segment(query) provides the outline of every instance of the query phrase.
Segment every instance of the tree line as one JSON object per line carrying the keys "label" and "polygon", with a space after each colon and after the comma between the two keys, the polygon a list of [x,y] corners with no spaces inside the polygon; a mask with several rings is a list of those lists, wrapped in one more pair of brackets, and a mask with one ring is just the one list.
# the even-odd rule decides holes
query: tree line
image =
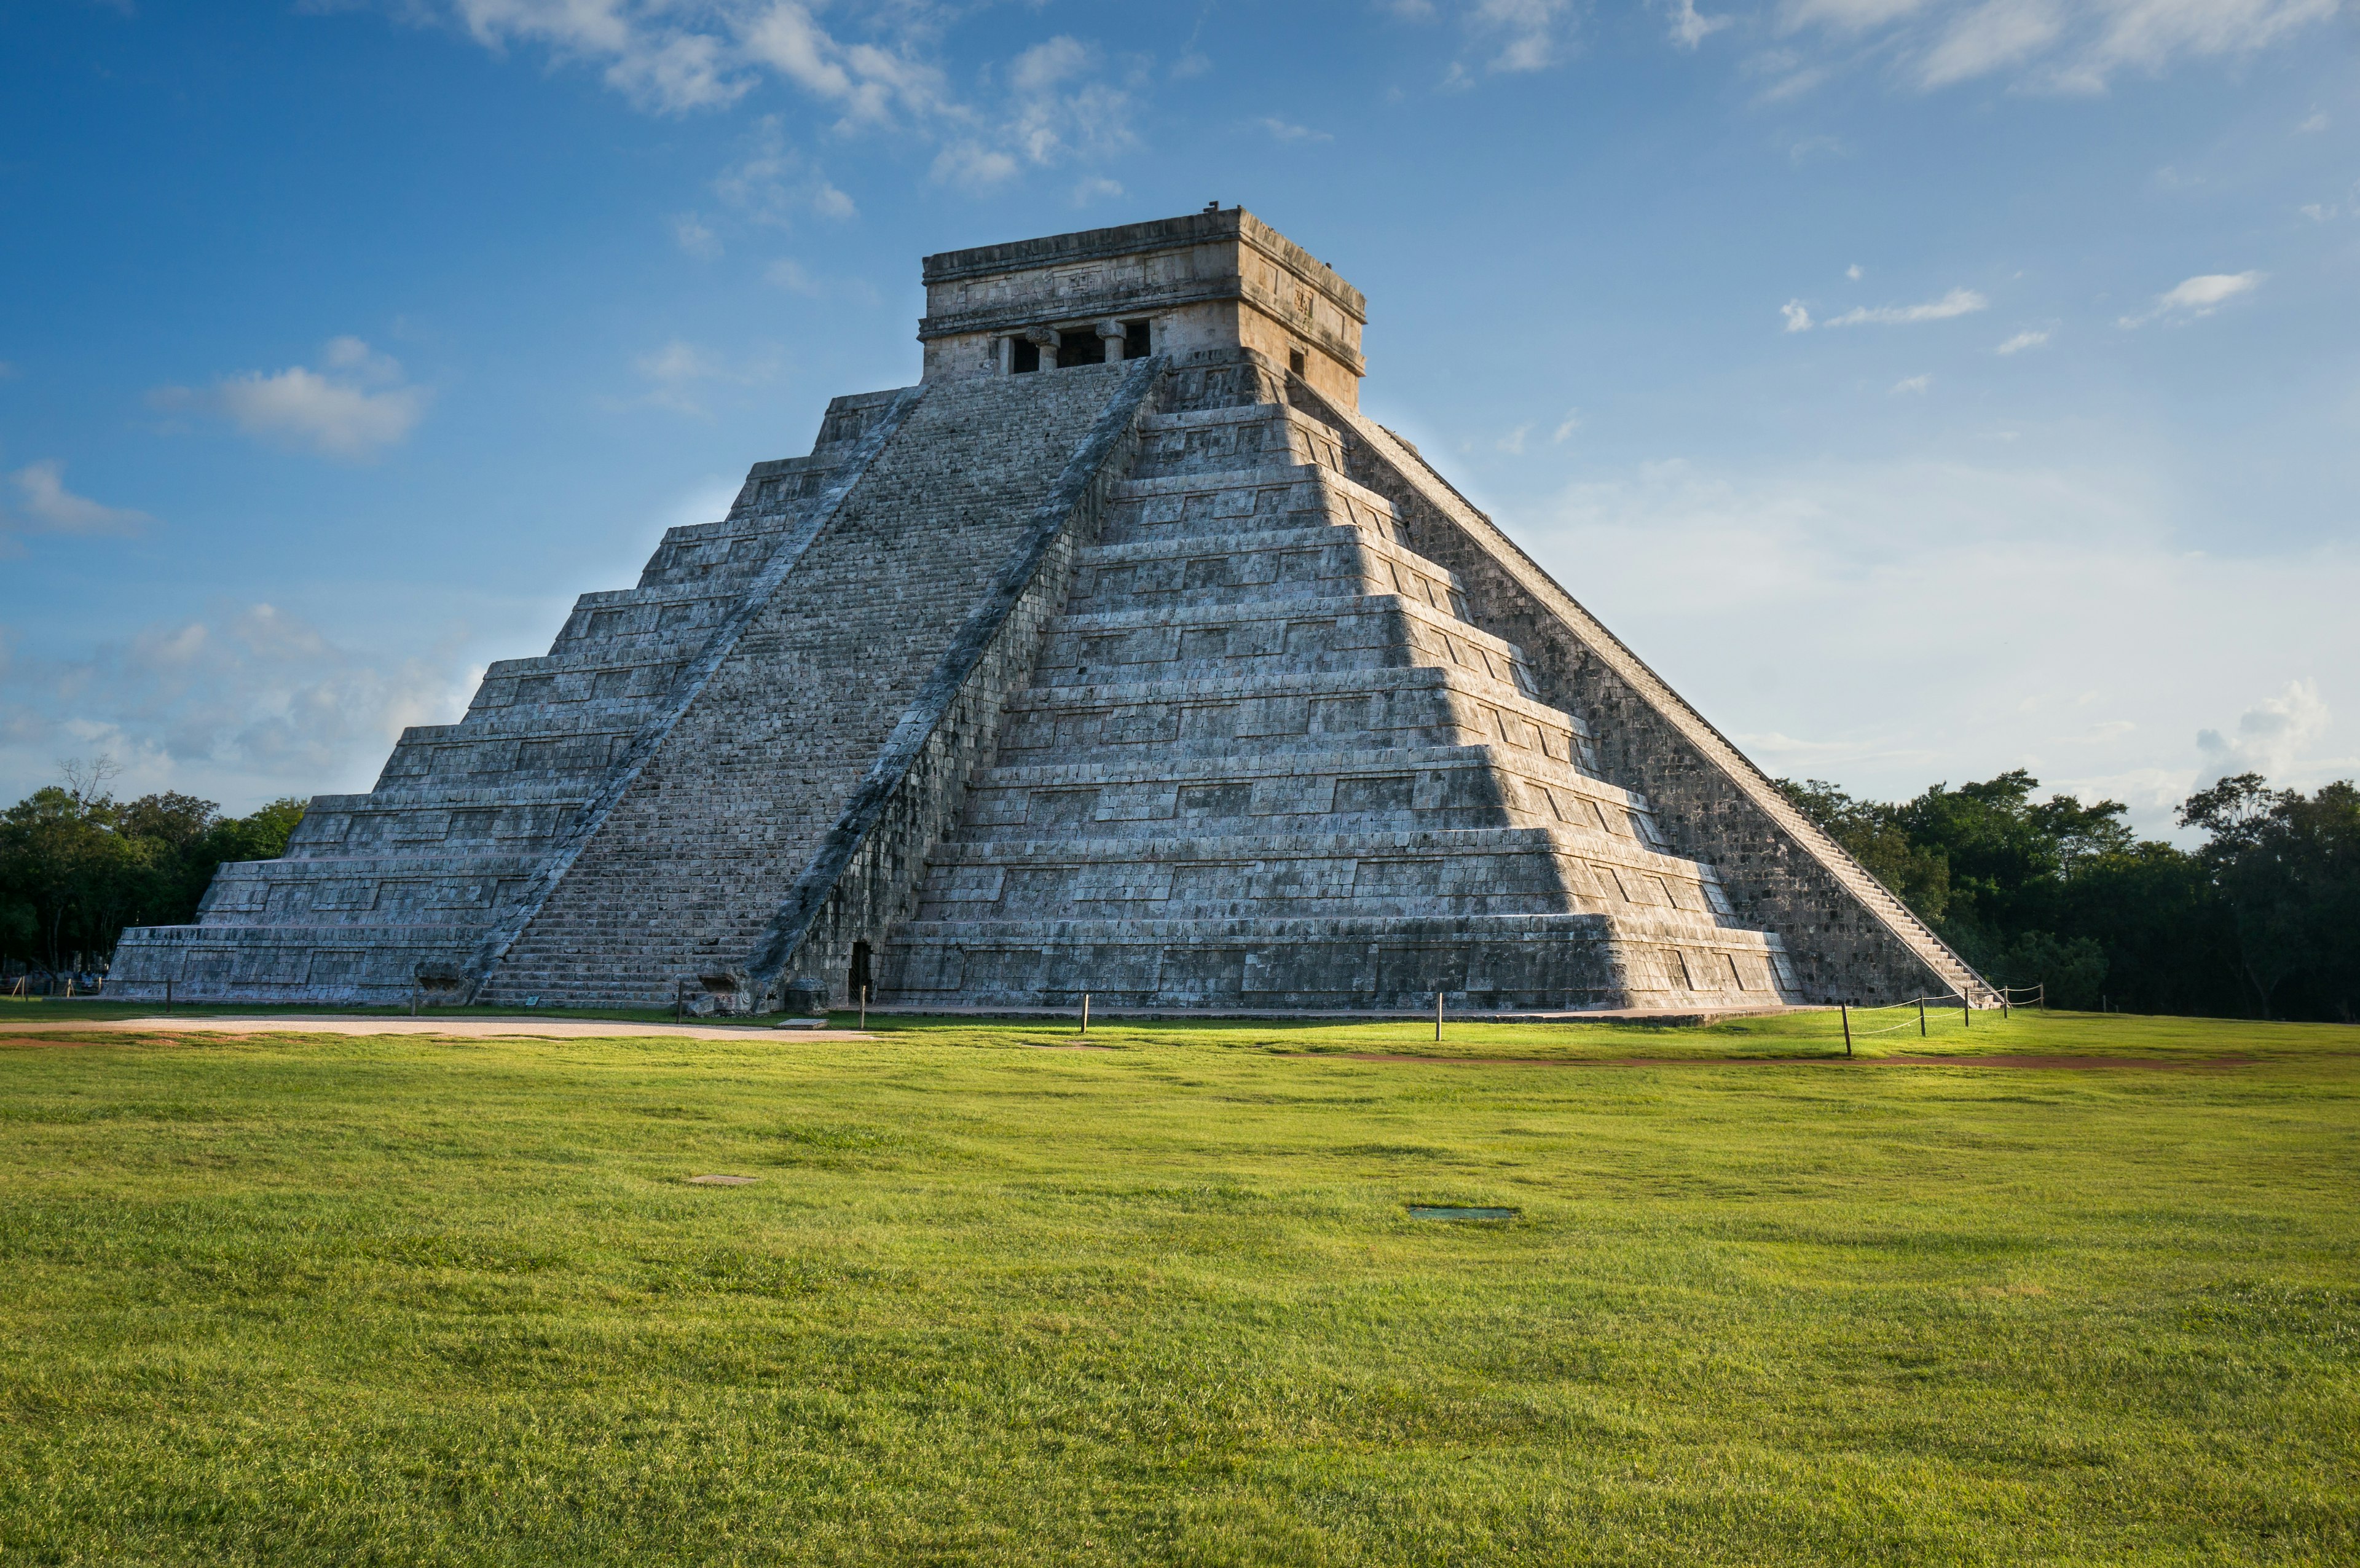
{"label": "tree line", "polygon": [[69,763],[62,783],[38,789],[0,814],[0,956],[9,971],[60,981],[68,975],[104,970],[125,927],[189,923],[217,866],[224,862],[271,858],[281,855],[306,803],[292,798],[275,800],[246,816],[225,817],[216,802],[169,790],[119,801],[105,789],[113,766],[103,760],[87,768]]}
{"label": "tree line", "polygon": [[2046,986],[2051,1006],[2149,1013],[2353,1021],[2360,1011],[2360,791],[2346,780],[2311,793],[2273,789],[2256,772],[2226,778],[2184,800],[2177,822],[2205,835],[2193,850],[2135,835],[2123,802],[2034,798],[2038,781],[2022,768],[1954,789],[1939,783],[1907,801],[1858,800],[1827,780],[1780,781],[1790,800],[1842,844],[1994,984]]}
{"label": "tree line", "polygon": [[[2205,835],[2193,850],[2136,837],[2122,802],[2034,798],[2039,783],[2021,768],[1953,789],[1941,783],[1898,803],[1856,799],[1827,780],[1781,780],[1786,794],[1993,982],[2011,985],[2046,985],[2052,1006],[2156,1013],[2354,1021],[2360,1013],[2360,789],[2344,780],[2310,793],[2273,789],[2256,773],[2227,778],[2187,798],[2178,821]],[[220,863],[280,855],[305,804],[283,798],[243,817],[224,817],[215,802],[166,790],[119,802],[105,788],[112,765],[77,766],[0,814],[0,955],[11,972],[57,976],[104,968],[124,927],[188,923]]]}

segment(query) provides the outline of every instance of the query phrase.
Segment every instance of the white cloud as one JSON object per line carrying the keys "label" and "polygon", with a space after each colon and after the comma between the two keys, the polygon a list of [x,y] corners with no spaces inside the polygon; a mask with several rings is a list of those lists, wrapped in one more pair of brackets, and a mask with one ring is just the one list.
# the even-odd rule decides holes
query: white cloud
{"label": "white cloud", "polygon": [[2327,732],[2333,716],[2312,680],[2290,681],[2280,692],[2244,710],[2233,736],[2210,728],[2197,731],[2196,744],[2204,764],[2199,781],[2206,784],[2240,772],[2254,771],[2279,783],[2297,771],[2306,751]]}
{"label": "white cloud", "polygon": [[675,241],[681,250],[702,259],[714,259],[723,254],[723,245],[717,235],[693,212],[675,215],[671,221]]}
{"label": "white cloud", "polygon": [[1288,122],[1276,117],[1263,117],[1259,123],[1273,139],[1282,142],[1330,142],[1334,139],[1331,134]]}
{"label": "white cloud", "polygon": [[2298,209],[2300,214],[2316,223],[2324,222],[2337,215],[2338,210],[2335,206],[2320,203],[2309,203]]}
{"label": "white cloud", "polygon": [[[1109,156],[1131,145],[1131,102],[1088,43],[1063,34],[1039,41],[982,77],[1005,90],[999,106],[969,102],[952,91],[943,68],[931,58],[947,18],[940,7],[917,2],[822,16],[823,8],[797,0],[444,0],[474,39],[497,51],[518,44],[541,47],[556,61],[602,64],[607,82],[650,113],[676,114],[732,104],[768,76],[835,111],[836,135],[885,129],[934,144],[934,178],[981,192],[1028,168]],[[726,201],[776,220],[803,207],[827,216],[850,216],[853,201],[782,147],[766,169],[762,154],[721,180]],[[1559,0],[1514,0],[1553,5]]]}
{"label": "white cloud", "polygon": [[2016,334],[1998,345],[1994,352],[2002,355],[2012,355],[2022,351],[2045,344],[2049,341],[2050,332],[2041,330],[2027,330]]}
{"label": "white cloud", "polygon": [[[1570,0],[1467,0],[1459,8],[1459,20],[1473,53],[1482,56],[1481,68],[1493,72],[1526,72],[1541,71],[1561,62],[1568,55],[1572,7]],[[1436,14],[1428,0],[1394,0],[1382,7],[1406,20],[1426,20]],[[1450,63],[1442,81],[1447,89],[1466,89],[1476,80],[1465,58]],[[1682,10],[1693,15],[1692,0],[1669,0],[1675,10],[1673,27],[1677,38]],[[1696,18],[1706,33],[1721,24],[1721,19]]]}
{"label": "white cloud", "polygon": [[737,65],[737,52],[717,7],[630,7],[621,0],[451,0],[452,10],[469,35],[486,47],[499,50],[513,41],[544,45],[557,59],[605,62],[605,81],[640,107],[655,113],[675,114],[731,104],[753,85],[754,77]]}
{"label": "white cloud", "polygon": [[1990,301],[1982,294],[1972,289],[1953,289],[1939,300],[1922,304],[1896,307],[1858,308],[1820,323],[1829,328],[1863,324],[1910,324],[1950,319],[1984,310]]}
{"label": "white cloud", "polygon": [[1777,27],[1801,48],[1816,34],[1830,52],[1816,64],[1790,50],[1775,94],[1807,91],[1837,71],[1866,65],[1891,69],[1922,91],[1934,91],[1985,77],[2011,72],[2019,87],[2051,93],[2102,93],[2125,71],[2158,75],[2180,62],[2249,54],[2283,42],[2335,16],[2342,0],[1788,0],[1779,10]]}
{"label": "white cloud", "polygon": [[1680,47],[1694,49],[1710,34],[1730,25],[1735,18],[1727,15],[1708,17],[1698,13],[1693,0],[1670,0],[1667,8],[1670,14],[1669,37]]}
{"label": "white cloud", "polygon": [[[830,278],[813,274],[796,258],[783,256],[765,268],[764,280],[775,287],[813,299],[842,299],[873,302],[879,298],[875,287],[858,277]],[[750,373],[727,377],[743,381],[759,380],[769,373],[767,365]]]}
{"label": "white cloud", "polygon": [[0,514],[0,526],[28,524],[31,530],[77,535],[127,534],[154,520],[148,514],[134,509],[112,507],[69,491],[63,482],[64,464],[59,460],[40,460],[16,471],[9,476],[18,495],[18,516]]}
{"label": "white cloud", "polygon": [[1102,177],[1087,177],[1077,182],[1071,192],[1072,204],[1080,208],[1099,198],[1114,198],[1125,195],[1125,189],[1119,181]]}
{"label": "white cloud", "polygon": [[[651,386],[637,402],[701,418],[708,413],[700,389],[706,386],[751,386],[769,380],[776,371],[775,363],[764,358],[734,365],[683,339],[674,338],[633,361],[635,370]],[[804,291],[825,292],[826,287],[808,278],[798,265],[790,260],[775,265],[766,274],[767,280],[781,287],[795,288],[790,278],[803,283]]]}
{"label": "white cloud", "polygon": [[945,144],[934,161],[930,176],[938,183],[952,185],[973,192],[981,192],[1000,185],[1019,173],[1022,167],[1014,156],[978,140],[968,139]]}
{"label": "white cloud", "polygon": [[2324,112],[2314,112],[2297,125],[2297,132],[2303,134],[2314,134],[2324,131],[2330,123],[2329,118]]}
{"label": "white cloud", "polygon": [[1845,276],[1850,281],[1860,281],[1863,276],[1863,268],[1856,263],[1847,267],[1845,270]]}
{"label": "white cloud", "polygon": [[2017,64],[2046,49],[2063,29],[2059,6],[2050,0],[1988,0],[1953,19],[1944,35],[1924,56],[1918,70],[1921,86],[1935,88]]}
{"label": "white cloud", "polygon": [[1552,434],[1552,444],[1562,444],[1583,424],[1580,411],[1578,408],[1568,409]]}
{"label": "white cloud", "polygon": [[1933,377],[1930,374],[1922,374],[1897,381],[1889,390],[1891,395],[1921,395],[1927,392],[1930,387]]}
{"label": "white cloud", "polygon": [[1496,450],[1512,454],[1520,455],[1524,453],[1527,438],[1534,428],[1530,422],[1516,427],[1495,442]]}
{"label": "white cloud", "polygon": [[727,206],[758,223],[790,228],[799,216],[814,215],[840,220],[856,215],[852,200],[830,182],[819,167],[786,141],[781,116],[773,114],[759,117],[748,136],[746,155],[714,179],[712,190]]}
{"label": "white cloud", "polygon": [[[806,271],[799,262],[792,258],[781,258],[771,263],[763,275],[767,282],[789,291],[816,298],[822,291],[821,287]],[[643,372],[647,364],[643,360],[642,366]]]}
{"label": "white cloud", "polygon": [[319,370],[298,365],[269,373],[257,371],[224,377],[204,391],[168,386],[150,393],[150,402],[166,409],[187,408],[225,416],[246,434],[349,461],[365,461],[404,441],[423,416],[432,397],[425,389],[406,384],[399,363],[353,336],[332,339],[323,348]]}
{"label": "white cloud", "polygon": [[2237,274],[2202,275],[2189,278],[2157,298],[2154,307],[2143,314],[2121,317],[2117,324],[2125,328],[2135,328],[2163,318],[2193,319],[2208,316],[2227,301],[2253,291],[2267,275],[2251,270]]}
{"label": "white cloud", "polygon": [[447,642],[420,658],[369,654],[341,645],[301,618],[268,604],[223,604],[198,618],[153,624],[73,659],[14,659],[8,675],[16,701],[0,729],[0,777],[37,783],[52,775],[59,755],[110,753],[126,768],[117,793],[180,787],[229,801],[235,811],[276,795],[366,787],[392,742],[408,724],[456,719],[474,683]]}
{"label": "white cloud", "polygon": [[1789,0],[1779,14],[1782,29],[1791,32],[1813,25],[1852,33],[1889,24],[1919,9],[1922,0]]}
{"label": "white cloud", "polygon": [[[2125,798],[2144,833],[2170,833],[2170,808],[2201,781],[2188,736],[2212,715],[2238,713],[2298,670],[2319,670],[2322,702],[2335,703],[2332,672],[2360,669],[2360,620],[2347,612],[2360,590],[2360,551],[2347,542],[2280,554],[2205,557],[2187,550],[2183,495],[2160,466],[2141,459],[2103,466],[1952,462],[1817,463],[1728,471],[1668,461],[1581,483],[1524,507],[1494,508],[1512,534],[1681,691],[1773,772],[1811,773],[1888,800],[2026,765],[2049,788]],[[2350,771],[2358,736],[2332,724],[2302,746],[2280,782],[2307,788]],[[1999,583],[1967,616],[1928,615],[1928,583]],[[1765,661],[1752,652],[1765,616],[1781,626],[1780,658]]]}
{"label": "white cloud", "polygon": [[1780,309],[1785,322],[1784,331],[1790,332],[1807,332],[1811,329],[1813,322],[1808,310],[1799,299],[1791,299]]}

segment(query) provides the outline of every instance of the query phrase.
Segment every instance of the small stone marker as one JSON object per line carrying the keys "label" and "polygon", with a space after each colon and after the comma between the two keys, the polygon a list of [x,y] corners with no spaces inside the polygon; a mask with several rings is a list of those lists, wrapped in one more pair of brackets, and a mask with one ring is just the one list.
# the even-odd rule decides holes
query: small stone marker
{"label": "small stone marker", "polygon": [[727,1174],[702,1174],[686,1179],[690,1184],[726,1186],[751,1184],[759,1179],[748,1176]]}
{"label": "small stone marker", "polygon": [[1440,1220],[1506,1220],[1517,1217],[1521,1211],[1512,1207],[1504,1207],[1411,1204],[1407,1206],[1409,1217],[1415,1219]]}
{"label": "small stone marker", "polygon": [[775,1029],[821,1029],[827,1027],[828,1020],[823,1018],[788,1018],[780,1020],[771,1026]]}

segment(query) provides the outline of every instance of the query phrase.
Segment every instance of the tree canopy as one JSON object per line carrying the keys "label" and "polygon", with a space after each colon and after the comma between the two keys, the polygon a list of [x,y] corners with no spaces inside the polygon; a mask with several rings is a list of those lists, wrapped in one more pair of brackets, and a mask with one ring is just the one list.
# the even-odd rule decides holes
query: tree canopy
{"label": "tree canopy", "polygon": [[2021,768],[1954,789],[1939,783],[1905,802],[1858,800],[1827,780],[1781,781],[1790,799],[1996,984],[2047,985],[2051,1003],[2074,1008],[2110,1005],[2142,1012],[2353,1020],[2360,994],[2360,794],[2350,782],[2331,783],[2311,795],[2271,789],[2258,774],[2238,775],[2189,797],[2179,822],[2207,833],[2207,842],[2192,852],[2133,833],[2121,801],[2085,803],[2067,795],[2035,800],[2039,781]]}
{"label": "tree canopy", "polygon": [[64,783],[43,788],[0,813],[0,955],[56,975],[75,964],[104,964],[125,927],[191,921],[217,866],[226,861],[270,858],[281,854],[305,807],[301,800],[279,799],[244,817],[224,817],[215,802],[169,790],[118,802],[104,788],[112,769],[103,764],[85,769],[69,765]]}

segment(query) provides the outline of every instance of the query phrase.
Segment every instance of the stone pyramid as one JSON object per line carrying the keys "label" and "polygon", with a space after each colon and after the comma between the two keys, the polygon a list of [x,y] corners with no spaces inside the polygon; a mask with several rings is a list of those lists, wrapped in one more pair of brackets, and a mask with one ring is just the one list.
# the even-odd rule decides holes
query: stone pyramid
{"label": "stone pyramid", "polygon": [[1337,274],[1241,210],[929,256],[921,384],[834,400],[810,456],[757,464],[723,521],[669,531],[634,590],[584,595],[547,657],[495,664],[459,724],[408,730],[369,794],[315,799],[284,859],[223,866],[194,926],[126,931],[109,991],[195,998],[672,1006],[741,1013],[872,997],[922,1007],[1116,1006],[1214,1010],[1462,1008],[1534,1011],[1885,1000],[1938,990],[1988,995],[1979,978],[1404,441],[1358,412],[1363,298]]}

